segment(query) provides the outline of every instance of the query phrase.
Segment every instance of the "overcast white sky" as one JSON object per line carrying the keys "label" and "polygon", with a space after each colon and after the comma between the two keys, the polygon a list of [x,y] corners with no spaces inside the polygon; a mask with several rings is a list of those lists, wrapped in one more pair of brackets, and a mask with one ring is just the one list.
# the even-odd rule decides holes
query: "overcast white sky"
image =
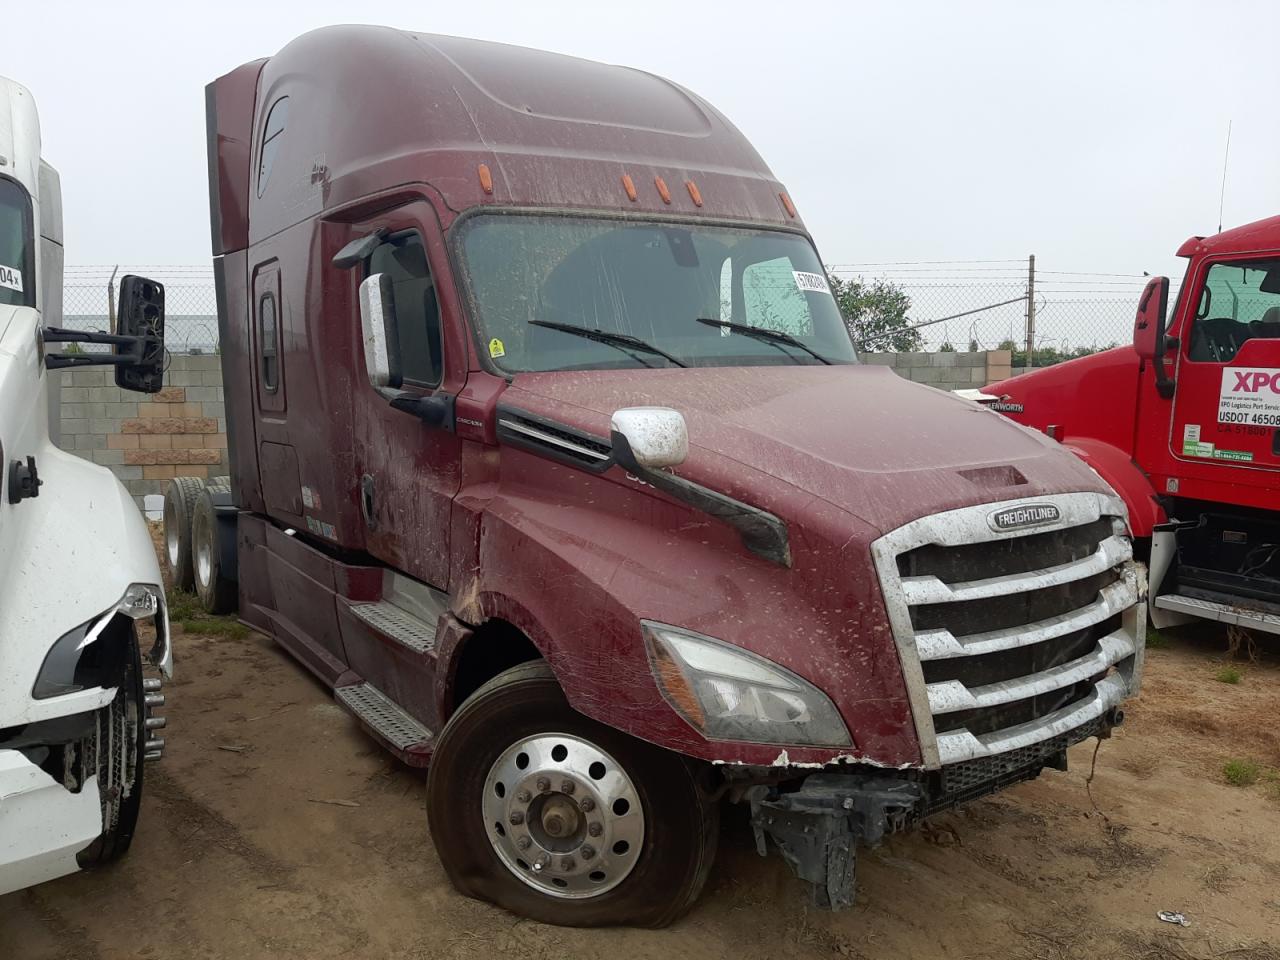
{"label": "overcast white sky", "polygon": [[68,264],[201,264],[209,262],[203,88],[208,81],[247,60],[272,54],[291,38],[316,26],[358,20],[521,44],[646,69],[676,80],[705,96],[738,124],[789,188],[828,263],[1036,256],[1046,268],[1115,272],[1177,271],[1173,251],[1189,234],[1215,231],[1227,120],[1234,120],[1224,218],[1227,227],[1280,212],[1280,118],[1273,106],[1280,84],[1280,4],[1272,2],[940,3],[779,3],[646,0],[642,3],[505,2],[389,4],[241,2],[46,2],[31,4],[5,4],[0,71],[32,88],[40,107],[46,156],[63,174]]}

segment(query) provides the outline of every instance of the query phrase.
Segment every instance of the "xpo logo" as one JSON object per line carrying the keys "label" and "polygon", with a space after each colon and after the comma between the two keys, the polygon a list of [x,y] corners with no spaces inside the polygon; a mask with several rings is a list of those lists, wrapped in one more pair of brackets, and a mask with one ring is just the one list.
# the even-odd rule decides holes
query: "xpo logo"
{"label": "xpo logo", "polygon": [[1280,394],[1280,370],[1237,370],[1223,371],[1233,375],[1235,380],[1230,392],[1256,394],[1268,389],[1271,393]]}

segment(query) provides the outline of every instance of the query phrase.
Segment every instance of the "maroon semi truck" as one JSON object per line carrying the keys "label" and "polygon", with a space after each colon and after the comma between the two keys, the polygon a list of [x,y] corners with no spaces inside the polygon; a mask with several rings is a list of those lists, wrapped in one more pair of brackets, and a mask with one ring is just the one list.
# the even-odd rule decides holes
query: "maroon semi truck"
{"label": "maroon semi truck", "polygon": [[366,26],[319,29],[207,87],[211,209],[231,465],[230,486],[174,485],[175,515],[196,514],[193,532],[174,522],[171,556],[213,610],[238,605],[239,618],[286,646],[390,750],[409,765],[428,766],[429,829],[449,876],[462,891],[547,922],[666,924],[695,900],[713,862],[720,801],[748,803],[759,848],[772,841],[824,906],[851,903],[856,846],[1065,762],[1069,745],[1110,731],[1140,681],[1145,581],[1133,559],[1123,503],[1095,473],[1056,443],[977,405],[858,363],[814,246],[787,193],[745,138],[701,97],[651,74],[517,47]]}

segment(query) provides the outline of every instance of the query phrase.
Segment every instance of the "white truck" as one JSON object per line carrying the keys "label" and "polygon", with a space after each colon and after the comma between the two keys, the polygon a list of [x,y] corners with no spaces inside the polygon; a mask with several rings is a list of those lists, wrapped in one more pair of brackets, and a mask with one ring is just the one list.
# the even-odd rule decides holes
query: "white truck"
{"label": "white truck", "polygon": [[[123,279],[116,332],[84,333],[61,330],[63,262],[60,182],[56,171],[42,160],[38,114],[29,90],[0,77],[0,895],[119,857],[128,849],[139,814],[145,760],[160,758],[164,744],[155,733],[165,722],[152,711],[163,704],[161,684],[172,672],[172,655],[162,579],[146,523],[121,483],[107,469],[56,448],[49,435],[50,369],[106,364],[114,368],[117,385],[146,392],[160,390],[163,374],[163,287],[140,277]],[[57,343],[106,343],[109,351],[55,353],[47,347]]]}

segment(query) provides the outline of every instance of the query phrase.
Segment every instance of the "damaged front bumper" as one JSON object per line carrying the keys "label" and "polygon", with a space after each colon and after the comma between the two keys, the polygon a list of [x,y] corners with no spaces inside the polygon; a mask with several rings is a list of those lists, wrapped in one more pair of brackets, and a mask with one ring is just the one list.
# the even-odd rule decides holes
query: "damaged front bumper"
{"label": "damaged front bumper", "polygon": [[809,884],[813,904],[832,910],[852,906],[858,845],[875,849],[887,835],[908,829],[933,814],[1036,777],[1044,768],[1067,770],[1067,748],[1090,737],[1108,738],[1113,727],[1124,721],[1122,711],[1112,710],[1093,721],[1032,746],[981,759],[949,765],[935,771],[907,770],[894,773],[881,769],[841,771],[826,770],[808,775],[792,790],[794,783],[751,786],[742,794],[751,806],[751,821],[759,854],[766,855],[770,839],[797,876]]}
{"label": "damaged front bumper", "polygon": [[95,840],[103,830],[101,801],[96,777],[90,777],[74,792],[56,781],[19,749],[0,749],[0,895],[78,871],[77,853]]}

